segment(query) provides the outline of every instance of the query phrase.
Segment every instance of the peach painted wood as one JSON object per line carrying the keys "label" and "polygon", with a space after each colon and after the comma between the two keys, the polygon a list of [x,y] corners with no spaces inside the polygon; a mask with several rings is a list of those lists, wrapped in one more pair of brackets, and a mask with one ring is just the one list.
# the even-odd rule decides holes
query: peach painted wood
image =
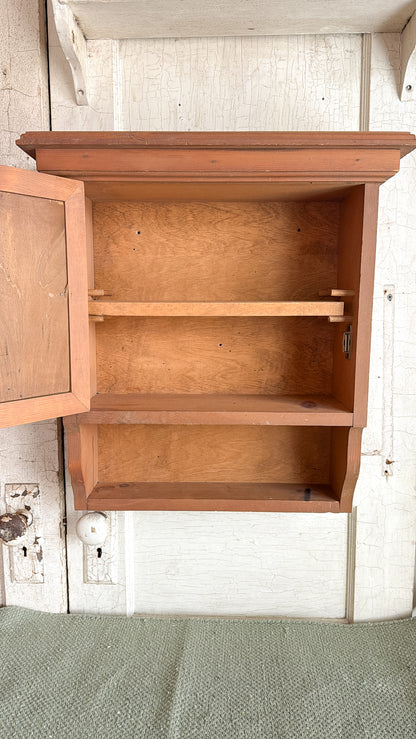
{"label": "peach painted wood", "polygon": [[367,415],[368,382],[371,330],[371,321],[377,227],[378,187],[370,184],[353,189],[350,196],[344,203],[341,213],[341,218],[338,265],[339,281],[348,286],[355,293],[348,303],[345,298],[345,313],[352,316],[352,351],[350,359],[345,359],[342,349],[342,337],[346,324],[339,325],[334,355],[333,393],[345,406],[354,410],[354,426],[365,427]]}
{"label": "peach painted wood", "polygon": [[340,501],[340,512],[350,512],[352,509],[354,489],[358,478],[361,460],[361,442],[363,429],[355,427],[353,428],[339,428],[333,429],[332,435],[331,456],[331,482],[332,488],[335,494]]}
{"label": "peach painted wood", "polygon": [[213,302],[234,301],[238,302],[263,301],[317,301],[319,289],[337,283],[337,252],[340,206],[339,202],[194,202],[182,203],[169,200],[165,202],[98,202],[93,207],[94,228],[95,278],[97,287],[111,289],[112,300],[152,302],[201,301]]}
{"label": "peach painted wood", "polygon": [[407,154],[415,148],[415,138],[412,134],[401,132],[260,132],[82,132],[45,132],[38,131],[24,133],[16,143],[30,156],[35,157],[37,149],[60,149],[65,147],[86,149],[107,148],[127,149],[167,148],[193,148],[262,149],[276,148],[285,149],[309,149],[312,145],[318,149],[346,149],[359,150],[363,148],[386,149],[399,149],[401,157]]}
{"label": "peach painted wood", "polygon": [[98,425],[98,478],[100,483],[119,481],[158,482],[273,482],[329,484],[330,452],[331,429],[327,427],[286,426],[224,426],[138,425],[111,425]]}
{"label": "peach painted wood", "polygon": [[91,398],[91,411],[78,416],[76,421],[83,424],[166,424],[263,425],[291,425],[348,426],[352,425],[352,414],[333,398],[322,396],[299,396],[231,395],[207,395],[131,394],[127,395],[113,394],[98,394]]}
{"label": "peach painted wood", "polygon": [[112,317],[96,325],[97,351],[97,387],[99,393],[158,393],[296,395],[331,395],[333,342],[335,327],[320,317],[214,318],[128,318]]}
{"label": "peach painted wood", "polygon": [[70,388],[70,372],[66,252],[64,203],[60,201],[6,192],[1,192],[0,197],[0,313],[2,350],[0,354],[1,402],[68,392]]}
{"label": "peach painted wood", "polygon": [[[88,312],[86,296],[86,267],[84,184],[10,167],[0,167],[0,189],[4,194],[2,220],[5,226],[2,242],[4,253],[2,259],[2,295],[7,304],[1,309],[5,322],[2,334],[7,343],[3,353],[2,379],[5,383],[1,393],[0,426],[18,425],[89,409],[90,395],[88,337]],[[13,378],[15,391],[8,391]],[[10,392],[15,399],[7,399]]]}
{"label": "peach painted wood", "polygon": [[173,188],[171,182],[149,180],[145,181],[93,178],[84,180],[86,194],[96,204],[103,202],[133,203],[172,202],[194,203],[199,202],[231,203],[252,202],[265,204],[273,202],[304,202],[338,200],[345,195],[346,185],[341,182],[306,182],[302,181],[288,182],[267,179],[254,182],[229,181],[175,181]]}
{"label": "peach painted wood", "polygon": [[68,465],[74,493],[74,501],[76,510],[85,510],[87,507],[87,500],[98,481],[98,439],[97,426],[91,425],[77,425],[74,421],[74,417],[70,416],[63,419],[67,433],[68,445]]}
{"label": "peach painted wood", "polygon": [[303,301],[246,302],[246,303],[232,301],[222,302],[160,302],[110,301],[96,300],[89,303],[89,316],[159,316],[163,317],[172,316],[184,317],[223,316],[333,316],[342,317],[344,306],[343,302],[335,302],[323,301],[319,302]]}
{"label": "peach painted wood", "polygon": [[376,162],[373,149],[361,149],[358,157],[352,149],[338,148],[335,156],[333,150],[322,148],[317,149],[287,150],[277,148],[265,150],[250,150],[192,149],[145,149],[145,158],[140,150],[132,149],[37,149],[36,154],[37,165],[41,171],[55,174],[59,172],[66,176],[81,179],[100,179],[111,172],[111,177],[122,181],[130,179],[141,180],[181,181],[185,178],[197,181],[213,180],[254,181],[263,179],[266,171],[268,178],[289,182],[301,181],[307,179],[325,181],[340,179],[345,182],[367,181],[380,182],[395,174],[399,170],[400,154],[398,149],[383,149],[378,151]]}
{"label": "peach painted wood", "polygon": [[98,484],[88,498],[88,510],[162,510],[235,511],[292,512],[338,513],[340,506],[329,485],[307,485],[259,483],[250,484],[238,483],[138,483]]}
{"label": "peach painted wood", "polygon": [[322,297],[328,296],[329,297],[353,297],[354,295],[354,291],[352,290],[339,289],[335,288],[337,289],[333,289],[321,290],[319,291],[319,295]]}
{"label": "peach painted wood", "polygon": [[[86,245],[87,261],[87,270],[88,300],[90,297],[91,292],[95,292],[94,287],[94,249],[93,234],[92,203],[88,198],[85,198]],[[96,343],[95,326],[94,321],[89,320],[89,346],[90,368],[90,395],[94,395],[97,391],[97,377],[96,354]]]}
{"label": "peach painted wood", "polygon": [[401,132],[291,132],[116,132],[47,132],[37,131],[22,134],[16,143],[22,149],[31,156],[35,157],[37,149],[84,148],[90,149],[101,148],[135,149],[160,148],[187,148],[262,149],[276,148],[285,149],[309,149],[312,145],[319,149],[329,149],[348,148],[355,150],[363,148],[385,149],[398,149],[403,157],[415,148],[415,138],[412,134]]}

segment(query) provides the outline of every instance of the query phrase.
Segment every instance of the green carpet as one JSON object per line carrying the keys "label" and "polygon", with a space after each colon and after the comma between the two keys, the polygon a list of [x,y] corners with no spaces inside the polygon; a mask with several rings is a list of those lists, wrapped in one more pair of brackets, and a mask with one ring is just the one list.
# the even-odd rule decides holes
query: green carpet
{"label": "green carpet", "polygon": [[353,625],[242,619],[214,619],[136,618],[45,614],[15,607],[0,608],[0,739],[128,738],[149,739],[322,739],[401,738],[416,737],[416,620]]}

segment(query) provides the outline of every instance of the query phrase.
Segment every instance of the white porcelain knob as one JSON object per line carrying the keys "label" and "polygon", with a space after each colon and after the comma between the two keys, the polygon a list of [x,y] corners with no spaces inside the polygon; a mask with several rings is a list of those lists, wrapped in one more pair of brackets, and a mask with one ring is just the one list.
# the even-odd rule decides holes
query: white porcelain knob
{"label": "white porcelain knob", "polygon": [[76,527],[76,532],[80,540],[87,545],[98,546],[104,543],[108,534],[108,520],[106,514],[99,512],[89,512],[81,517],[77,522]]}
{"label": "white porcelain knob", "polygon": [[33,516],[30,510],[19,510],[12,513],[6,513],[0,516],[0,539],[2,543],[8,546],[20,546],[24,541],[28,532],[28,528],[32,524]]}

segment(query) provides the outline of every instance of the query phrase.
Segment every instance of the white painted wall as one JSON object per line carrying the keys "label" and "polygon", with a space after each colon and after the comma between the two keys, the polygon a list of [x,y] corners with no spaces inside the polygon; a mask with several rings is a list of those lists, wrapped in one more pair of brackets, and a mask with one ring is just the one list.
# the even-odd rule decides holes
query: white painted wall
{"label": "white painted wall", "polygon": [[[370,377],[371,392],[369,425],[364,435],[362,471],[354,500],[358,512],[356,564],[355,620],[368,620],[409,614],[411,609],[414,565],[415,529],[416,431],[416,252],[414,246],[414,236],[416,228],[416,157],[413,153],[402,160],[400,173],[381,187],[373,317],[373,334]],[[400,102],[396,92],[399,69],[400,36],[396,34],[378,34],[373,37],[371,67],[370,126],[372,130],[389,130],[416,131],[416,108],[413,102]],[[387,301],[383,290],[388,286],[394,297],[391,302]],[[387,459],[394,462],[386,466]]]}
{"label": "white painted wall", "polygon": [[[416,192],[414,159],[410,156],[402,163],[402,172],[382,188],[374,313],[369,427],[365,435],[362,470],[355,500],[357,515],[247,514],[221,513],[119,513],[112,518],[115,535],[107,545],[112,581],[101,585],[85,582],[85,553],[74,532],[77,515],[73,510],[70,483],[67,492],[70,608],[74,612],[262,614],[311,617],[388,618],[407,615],[411,612],[414,559],[414,484],[416,465],[414,396],[416,349],[411,330],[416,305],[412,241],[414,227],[413,204]],[[360,120],[361,80],[361,35],[329,36],[88,41],[88,106],[76,107],[70,73],[51,27],[51,81],[52,127],[57,130],[164,130],[291,130],[358,130]],[[369,119],[371,130],[416,129],[412,105],[397,100],[398,33],[373,37]],[[386,303],[384,286],[393,285],[394,301]],[[395,460],[388,468],[394,474],[384,475],[386,456]],[[40,127],[24,125],[23,116],[21,130]]]}

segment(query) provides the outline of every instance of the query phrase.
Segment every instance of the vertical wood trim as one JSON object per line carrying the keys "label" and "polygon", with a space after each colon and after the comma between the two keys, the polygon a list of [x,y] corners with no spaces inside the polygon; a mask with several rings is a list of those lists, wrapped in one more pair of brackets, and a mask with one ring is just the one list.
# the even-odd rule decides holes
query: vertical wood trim
{"label": "vertical wood trim", "polygon": [[112,87],[113,103],[114,130],[119,131],[123,130],[123,82],[121,64],[119,51],[120,47],[120,40],[112,40],[111,44],[112,54],[113,83]]}
{"label": "vertical wood trim", "polygon": [[76,510],[86,510],[88,503],[88,497],[98,480],[98,437],[97,426],[93,425],[78,425],[71,417],[67,417],[64,421],[68,439],[68,466],[71,477],[74,496],[74,506]]}
{"label": "vertical wood trim", "polygon": [[346,590],[346,613],[345,613],[348,623],[352,623],[354,619],[355,591],[356,556],[357,534],[357,509],[355,506],[352,511],[348,516],[347,552],[347,567]]}
{"label": "vertical wood trim", "polygon": [[129,511],[124,511],[124,541],[125,563],[125,590],[126,616],[132,616],[135,612],[135,566],[134,562],[135,552],[135,539],[134,522],[135,512]]}
{"label": "vertical wood trim", "polygon": [[[89,198],[85,198],[86,233],[87,265],[87,273],[88,289],[93,289],[95,284],[94,277],[94,264],[93,241],[92,203]],[[89,321],[89,341],[90,363],[90,397],[97,393],[96,353],[96,329],[94,321]]]}
{"label": "vertical wood trim", "polygon": [[382,438],[382,475],[389,478],[393,473],[394,451],[393,447],[394,441],[394,394],[393,390],[394,382],[394,334],[395,312],[395,296],[394,285],[384,285],[383,327],[383,415]]}
{"label": "vertical wood trim", "polygon": [[360,131],[369,131],[370,115],[370,101],[371,79],[371,64],[372,42],[372,34],[366,32],[362,37],[361,70],[360,97]]}
{"label": "vertical wood trim", "polygon": [[362,233],[362,248],[360,270],[361,276],[359,292],[357,324],[356,349],[356,357],[360,357],[356,367],[354,402],[354,426],[362,427],[366,426],[367,420],[368,391],[369,381],[369,368],[371,344],[371,319],[373,307],[373,300],[378,210],[379,184],[368,183],[364,185],[364,207]]}
{"label": "vertical wood trim", "polygon": [[89,410],[90,398],[90,376],[88,302],[88,276],[87,233],[85,206],[84,186],[81,182],[79,187],[65,202],[68,283],[69,303],[69,309],[71,376],[71,390],[84,406]]}

